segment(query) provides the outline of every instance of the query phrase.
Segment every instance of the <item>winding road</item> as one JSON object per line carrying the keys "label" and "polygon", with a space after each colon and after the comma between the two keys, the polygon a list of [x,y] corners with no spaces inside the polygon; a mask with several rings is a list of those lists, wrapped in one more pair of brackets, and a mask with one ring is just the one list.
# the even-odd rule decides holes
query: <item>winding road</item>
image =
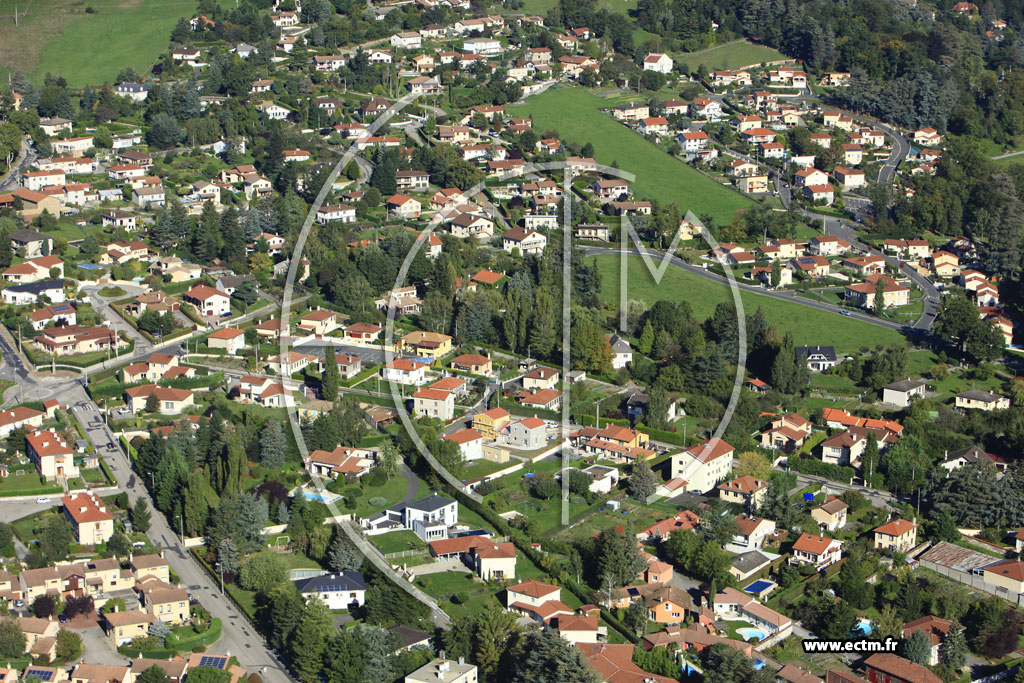
{"label": "winding road", "polygon": [[[847,317],[878,326],[900,331],[907,327],[903,324],[835,305],[805,298],[790,290],[771,290],[737,281],[736,285],[740,290],[817,309],[821,311],[839,315],[843,312],[849,313]],[[691,264],[674,255],[668,258],[670,265],[723,285],[728,286],[729,282],[725,277]],[[599,247],[581,246],[580,251],[586,255],[607,254],[619,254],[618,250]],[[647,253],[656,259],[665,258],[665,252],[653,249],[647,249]],[[631,255],[640,255],[640,251],[635,246],[629,249]]]}
{"label": "winding road", "polygon": [[[930,331],[935,322],[942,295],[932,281],[897,258],[874,249],[859,240],[857,230],[850,221],[841,218],[825,217],[799,208],[800,213],[813,221],[821,220],[824,232],[849,242],[860,252],[882,256],[888,265],[912,281],[924,294],[925,309],[920,317],[911,327],[916,330]],[[909,141],[893,127],[871,119],[855,117],[858,122],[876,127],[888,135],[892,142],[892,149],[888,158],[879,170],[878,183],[885,185],[891,198],[893,182],[897,168],[909,155],[911,147]],[[791,210],[792,200],[792,189],[779,172],[769,167],[768,172],[773,177],[777,194],[785,209]],[[740,285],[761,294],[783,298],[802,304],[833,311],[846,310],[839,307],[815,302],[778,292],[772,292],[755,287]],[[902,330],[905,326],[864,314],[854,313],[853,317],[875,324]],[[753,163],[758,162],[747,155],[727,149],[728,154]],[[720,281],[725,279],[689,265],[690,270]]]}
{"label": "winding road", "polygon": [[34,162],[37,157],[34,147],[31,144],[31,139],[27,136],[22,138],[19,152],[19,156],[5,176],[0,181],[0,190],[4,191],[18,188],[24,171]]}

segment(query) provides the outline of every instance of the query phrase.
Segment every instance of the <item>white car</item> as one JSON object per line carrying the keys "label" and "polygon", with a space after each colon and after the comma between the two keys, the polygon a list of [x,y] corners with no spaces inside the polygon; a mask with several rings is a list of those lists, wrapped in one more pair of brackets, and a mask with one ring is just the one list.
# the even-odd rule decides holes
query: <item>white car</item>
{"label": "white car", "polygon": [[51,501],[51,499],[47,497],[40,497],[36,500],[37,504],[49,504]]}

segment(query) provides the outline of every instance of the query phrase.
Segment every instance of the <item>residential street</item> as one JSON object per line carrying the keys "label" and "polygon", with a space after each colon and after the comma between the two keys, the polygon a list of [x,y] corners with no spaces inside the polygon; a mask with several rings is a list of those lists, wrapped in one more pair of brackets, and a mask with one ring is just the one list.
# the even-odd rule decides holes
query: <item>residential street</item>
{"label": "residential street", "polygon": [[13,163],[11,168],[5,176],[0,181],[0,191],[6,191],[16,189],[20,186],[21,177],[24,172],[36,159],[37,155],[29,137],[22,137],[21,146],[18,159]]}
{"label": "residential street", "polygon": [[924,292],[925,308],[922,316],[911,326],[915,329],[927,331],[934,325],[942,295],[931,280],[910,267],[903,264],[898,258],[870,248],[865,244],[859,241],[857,232],[847,220],[834,218],[825,218],[824,222],[827,232],[847,241],[860,251],[883,256],[890,267],[897,268]]}
{"label": "residential street", "polygon": [[[181,544],[175,530],[172,530],[162,514],[155,512],[152,516],[152,526],[147,535],[165,549],[165,557],[188,589],[214,617],[221,618],[224,624],[223,634],[220,640],[210,648],[210,652],[229,652],[236,656],[249,673],[259,672],[265,667],[264,679],[269,683],[284,683],[290,680],[287,670],[268,648],[264,641],[227,597],[221,595],[215,581],[194,561]],[[77,385],[61,397],[72,406],[73,414],[85,428],[89,439],[99,452],[105,455],[120,489],[127,492],[131,505],[140,497],[146,498],[151,508],[155,507],[145,488],[135,478],[126,454],[117,446],[115,437],[106,425],[100,412],[81,387]]]}
{"label": "residential street", "polygon": [[85,295],[94,310],[110,324],[109,326],[117,332],[122,332],[135,341],[135,352],[152,352],[153,344],[146,339],[140,332],[126,322],[117,312],[110,308],[110,301],[128,296],[137,296],[145,293],[146,287],[130,287],[124,284],[120,287],[127,293],[118,297],[104,297],[98,293],[107,285],[94,284],[81,287],[79,291],[79,296]]}

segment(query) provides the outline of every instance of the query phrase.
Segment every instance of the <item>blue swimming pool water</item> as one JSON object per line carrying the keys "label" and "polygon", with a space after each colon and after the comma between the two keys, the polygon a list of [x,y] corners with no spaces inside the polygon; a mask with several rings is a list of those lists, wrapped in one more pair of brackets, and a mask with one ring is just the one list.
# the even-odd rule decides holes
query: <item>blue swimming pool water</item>
{"label": "blue swimming pool water", "polygon": [[338,495],[329,493],[323,493],[316,491],[311,491],[307,490],[303,492],[304,498],[311,501],[317,501],[325,503],[333,502],[341,498]]}
{"label": "blue swimming pool water", "polygon": [[753,638],[757,638],[760,640],[764,640],[766,636],[764,632],[756,628],[751,627],[747,628],[739,628],[735,631],[742,637],[744,641],[748,641]]}
{"label": "blue swimming pool water", "polygon": [[869,636],[873,629],[870,619],[865,618],[861,618],[854,627],[853,634],[859,636]]}
{"label": "blue swimming pool water", "polygon": [[79,264],[78,266],[79,268],[92,270],[94,269],[98,270],[102,267],[94,264]]}
{"label": "blue swimming pool water", "polygon": [[762,579],[754,582],[747,586],[744,590],[748,592],[759,593],[767,588],[773,584],[773,582],[766,580]]}

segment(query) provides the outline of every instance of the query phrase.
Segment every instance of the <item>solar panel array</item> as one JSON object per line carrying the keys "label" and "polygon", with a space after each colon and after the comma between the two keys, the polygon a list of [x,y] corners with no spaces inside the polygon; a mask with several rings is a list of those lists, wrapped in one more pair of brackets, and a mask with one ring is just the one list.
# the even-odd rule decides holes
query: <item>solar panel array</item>
{"label": "solar panel array", "polygon": [[200,658],[199,666],[207,666],[219,669],[225,668],[227,661],[227,657],[210,655],[205,655]]}

